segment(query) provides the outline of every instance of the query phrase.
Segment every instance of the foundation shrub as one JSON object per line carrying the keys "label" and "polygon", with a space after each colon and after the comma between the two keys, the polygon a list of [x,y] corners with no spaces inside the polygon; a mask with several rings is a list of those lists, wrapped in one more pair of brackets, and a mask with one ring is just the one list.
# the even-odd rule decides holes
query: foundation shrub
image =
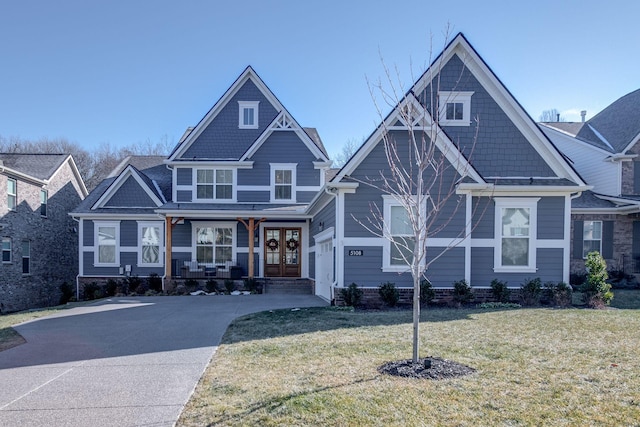
{"label": "foundation shrub", "polygon": [[363,290],[359,289],[357,284],[352,282],[348,287],[340,290],[341,297],[343,298],[345,305],[353,307],[359,306],[361,303],[363,295]]}
{"label": "foundation shrub", "polygon": [[75,292],[74,293],[74,289],[68,282],[64,282],[58,287],[61,292],[60,305],[65,304],[71,300],[74,296]]}
{"label": "foundation shrub", "polygon": [[156,292],[161,292],[162,290],[162,279],[159,275],[155,273],[151,273],[147,279],[146,281],[147,283],[148,289],[152,290]]}
{"label": "foundation shrub", "polygon": [[427,279],[423,279],[420,283],[420,303],[422,306],[426,306],[430,304],[434,300],[435,296],[435,291],[433,290],[431,282]]}
{"label": "foundation shrub", "polygon": [[236,290],[234,281],[231,279],[225,279],[224,282],[226,293],[230,294]]}
{"label": "foundation shrub", "polygon": [[549,301],[553,306],[562,307],[569,307],[572,302],[572,290],[571,286],[562,281],[557,283],[551,282],[545,282],[545,292]]}
{"label": "foundation shrub", "polygon": [[474,298],[473,290],[471,286],[465,280],[461,280],[453,283],[454,287],[453,292],[453,300],[456,306],[459,307],[469,304]]}
{"label": "foundation shrub", "polygon": [[400,296],[399,292],[396,288],[394,283],[390,282],[384,282],[379,287],[379,294],[384,303],[389,307],[393,307],[397,306]]}
{"label": "foundation shrub", "polygon": [[97,298],[100,298],[102,293],[99,286],[96,282],[92,282],[84,284],[83,291],[84,299],[87,300],[93,300]]}
{"label": "foundation shrub", "polygon": [[219,292],[218,284],[216,280],[214,279],[209,279],[206,281],[205,288],[209,293],[216,292],[216,293]]}
{"label": "foundation shrub", "polygon": [[493,297],[495,298],[497,302],[504,303],[508,303],[510,300],[510,295],[511,293],[507,286],[507,281],[501,281],[497,279],[493,279],[490,284],[492,292]]}
{"label": "foundation shrub", "polygon": [[598,252],[594,251],[587,254],[587,258],[584,265],[587,269],[587,278],[580,289],[583,293],[583,298],[585,303],[594,308],[602,308],[610,304],[613,297],[611,290],[611,285],[607,282],[608,276],[606,268],[606,261]]}
{"label": "foundation shrub", "polygon": [[521,294],[522,304],[525,306],[536,306],[540,304],[540,300],[542,292],[542,284],[540,278],[536,278],[532,279],[526,279],[521,286]]}

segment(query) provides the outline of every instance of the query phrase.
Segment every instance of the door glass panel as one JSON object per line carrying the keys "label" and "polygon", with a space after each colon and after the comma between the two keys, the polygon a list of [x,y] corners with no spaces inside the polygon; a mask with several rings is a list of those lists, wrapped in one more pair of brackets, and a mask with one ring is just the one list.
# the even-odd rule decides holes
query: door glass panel
{"label": "door glass panel", "polygon": [[286,235],[286,250],[285,254],[286,264],[293,265],[298,265],[299,240],[299,230],[286,230],[285,237]]}
{"label": "door glass panel", "polygon": [[280,230],[268,229],[266,232],[266,260],[267,264],[274,265],[280,264]]}

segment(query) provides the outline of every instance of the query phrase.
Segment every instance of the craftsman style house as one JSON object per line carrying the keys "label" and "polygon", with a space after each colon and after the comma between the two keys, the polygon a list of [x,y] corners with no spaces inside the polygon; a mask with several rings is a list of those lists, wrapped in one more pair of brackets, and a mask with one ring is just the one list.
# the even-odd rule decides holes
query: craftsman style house
{"label": "craftsman style house", "polygon": [[541,123],[541,129],[574,164],[576,169],[593,188],[572,200],[572,225],[573,229],[571,271],[579,273],[584,272],[584,259],[587,253],[594,250],[599,251],[605,259],[609,268],[631,273],[640,273],[640,157],[640,89],[618,99],[588,121]]}
{"label": "craftsman style house", "polygon": [[0,236],[2,243],[2,262],[0,266],[0,313],[58,304],[61,296],[59,288],[62,283],[75,284],[78,263],[77,252],[77,224],[67,215],[88,193],[72,157],[65,154],[15,154],[1,153],[0,158]]}
{"label": "craftsman style house", "polygon": [[[409,152],[408,131],[427,135],[427,144],[447,166],[441,188],[451,188],[455,196],[435,212],[433,198],[420,207],[434,217],[435,230],[427,239],[429,266],[427,275],[435,287],[451,287],[453,281],[465,279],[475,287],[486,287],[496,277],[518,288],[525,278],[539,277],[544,281],[569,280],[571,198],[590,188],[513,97],[461,33],[446,48],[341,170],[325,182],[330,162],[315,128],[302,128],[249,66],[197,125],[187,131],[167,159],[131,159],[95,189],[73,213],[80,223],[80,283],[130,275],[146,276],[154,272],[164,278],[165,288],[176,278],[239,277],[310,279],[317,295],[333,301],[339,289],[353,282],[372,289],[389,280],[400,287],[411,284],[406,264],[395,242],[406,241],[407,212],[394,196],[374,186],[375,180],[390,174],[382,141],[386,136],[395,140],[400,154]],[[367,224],[372,212],[378,212],[384,223],[385,237],[378,236]]]}

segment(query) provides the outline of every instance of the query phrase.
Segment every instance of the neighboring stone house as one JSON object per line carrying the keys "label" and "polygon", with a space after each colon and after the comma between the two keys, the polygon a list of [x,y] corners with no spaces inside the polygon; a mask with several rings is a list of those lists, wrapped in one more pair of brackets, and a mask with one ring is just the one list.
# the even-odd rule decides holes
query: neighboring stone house
{"label": "neighboring stone house", "polygon": [[[569,280],[571,198],[589,188],[466,40],[459,33],[387,117],[337,175],[327,179],[330,162],[315,128],[302,128],[250,66],[245,70],[195,127],[188,130],[167,159],[133,157],[126,160],[74,210],[73,215],[79,222],[80,284],[134,275],[145,277],[155,274],[161,276],[166,290],[177,278],[203,280],[239,275],[273,280],[287,278],[294,287],[310,281],[316,294],[330,301],[338,297],[342,288],[354,282],[375,292],[382,281],[391,281],[406,289],[411,279],[391,242],[376,236],[362,226],[373,205],[378,207],[390,229],[402,229],[403,214],[395,200],[365,184],[366,180],[389,172],[381,142],[381,129],[389,129],[398,141],[406,140],[408,125],[399,112],[410,107],[417,128],[439,127],[435,146],[450,164],[446,185],[456,189],[456,198],[463,201],[461,210],[442,212],[442,228],[427,240],[433,256],[446,247],[456,245],[429,268],[429,277],[435,287],[449,292],[454,281],[465,279],[475,287],[487,289],[493,278],[507,281],[511,287],[519,287],[524,279],[538,277],[545,281]],[[433,97],[440,100],[440,108],[432,108],[430,92],[436,80],[440,82]],[[475,214],[479,205],[484,215]]]}
{"label": "neighboring stone house", "polygon": [[589,120],[581,122],[563,122],[541,123],[541,128],[560,150],[572,161],[575,168],[593,189],[572,200],[572,251],[571,272],[584,273],[584,259],[589,251],[599,251],[607,262],[609,269],[622,270],[628,273],[640,273],[640,156],[640,89],[620,98]]}
{"label": "neighboring stone house", "polygon": [[77,224],[68,214],[87,196],[87,190],[72,157],[66,154],[0,154],[0,236],[2,247],[2,262],[0,266],[0,313],[58,304],[61,294],[59,288],[64,281],[73,286],[77,273],[78,260],[77,239]]}

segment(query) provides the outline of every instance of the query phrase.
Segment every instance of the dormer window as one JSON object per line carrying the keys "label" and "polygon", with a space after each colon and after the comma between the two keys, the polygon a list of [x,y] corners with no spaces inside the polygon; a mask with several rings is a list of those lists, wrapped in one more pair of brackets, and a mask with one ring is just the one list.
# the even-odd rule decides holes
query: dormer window
{"label": "dormer window", "polygon": [[471,123],[471,117],[470,113],[471,105],[471,98],[473,92],[440,91],[438,95],[439,107],[439,124],[447,126],[469,126]]}
{"label": "dormer window", "polygon": [[239,129],[258,129],[258,111],[259,101],[238,101],[239,107]]}

